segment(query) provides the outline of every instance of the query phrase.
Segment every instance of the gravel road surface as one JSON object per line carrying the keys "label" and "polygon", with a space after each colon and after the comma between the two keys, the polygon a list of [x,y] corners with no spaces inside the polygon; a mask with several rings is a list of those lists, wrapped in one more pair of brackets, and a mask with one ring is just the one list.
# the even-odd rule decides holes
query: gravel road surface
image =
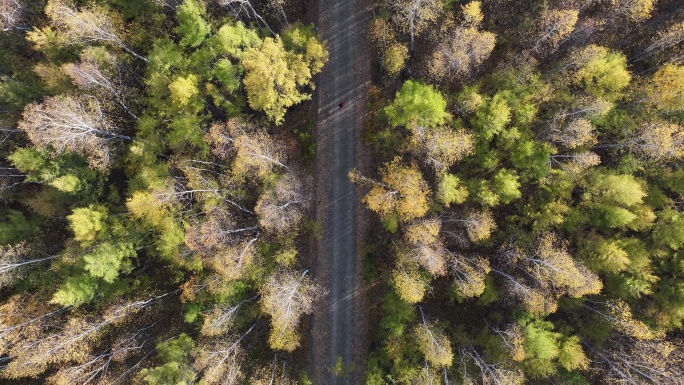
{"label": "gravel road surface", "polygon": [[[316,213],[322,227],[313,273],[315,278],[327,287],[328,295],[316,310],[312,330],[312,369],[315,385],[355,385],[363,383],[364,359],[367,342],[363,311],[360,307],[366,303],[362,295],[361,260],[358,248],[363,225],[357,223],[360,215],[359,195],[347,176],[349,170],[357,166],[357,160],[361,152],[361,134],[370,77],[370,66],[366,41],[369,14],[366,0],[318,0],[318,31],[327,43],[330,55],[329,62],[318,77],[315,101],[317,105],[316,190],[317,200]],[[334,373],[335,363],[342,359],[342,373]]]}

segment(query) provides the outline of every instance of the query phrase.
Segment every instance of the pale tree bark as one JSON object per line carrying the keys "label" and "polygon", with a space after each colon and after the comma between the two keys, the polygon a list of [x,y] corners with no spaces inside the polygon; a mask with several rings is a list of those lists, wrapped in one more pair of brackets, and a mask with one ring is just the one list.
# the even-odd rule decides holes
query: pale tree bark
{"label": "pale tree bark", "polygon": [[260,198],[255,207],[255,212],[259,219],[260,226],[267,232],[271,232],[281,234],[290,230],[298,225],[304,216],[304,212],[308,207],[310,202],[304,193],[305,187],[311,183],[304,183],[299,176],[293,172],[289,172],[277,180],[274,188],[265,191]]}
{"label": "pale tree bark", "polygon": [[0,287],[10,286],[14,281],[23,277],[24,270],[28,268],[33,264],[52,260],[59,256],[49,256],[41,258],[27,258],[31,251],[23,242],[16,245],[8,245],[0,247]]}
{"label": "pale tree bark", "polygon": [[[472,345],[459,348],[458,352],[461,366],[461,375],[465,383],[480,383],[484,385],[520,385],[525,383],[525,377],[521,371],[505,363],[488,363],[482,356]],[[472,364],[475,368],[475,373],[470,373],[468,364]]]}
{"label": "pale tree bark", "polygon": [[676,338],[669,339],[662,339],[647,341],[619,336],[601,347],[589,346],[589,352],[592,357],[592,371],[600,376],[604,383],[627,384],[680,384],[684,378],[684,346],[681,340]]}
{"label": "pale tree bark", "polygon": [[284,270],[273,274],[267,278],[261,289],[261,304],[263,311],[272,316],[272,323],[275,328],[282,331],[292,331],[298,326],[301,316],[312,313],[315,300],[323,294],[324,290],[312,282],[308,275],[308,269],[299,275],[296,271]]}
{"label": "pale tree bark", "polygon": [[246,14],[248,18],[252,18],[262,25],[267,28],[270,33],[275,36],[276,34],[267,23],[265,20],[254,8],[251,0],[218,0],[218,4],[224,7],[228,8],[232,10],[237,17],[242,14]]}
{"label": "pale tree bark", "polygon": [[9,31],[13,29],[25,29],[24,27],[20,27],[19,24],[25,7],[24,3],[20,0],[0,0],[0,31]]}
{"label": "pale tree bark", "polygon": [[415,35],[420,34],[429,23],[437,19],[443,9],[442,1],[436,0],[390,0],[389,4],[390,8],[394,14],[393,18],[398,27],[408,32],[410,36],[410,51],[413,52],[415,44]]}
{"label": "pale tree bark", "polygon": [[240,335],[237,335],[211,340],[199,346],[194,365],[195,369],[203,373],[202,383],[209,385],[234,385],[241,384],[244,377],[242,369],[242,364],[246,357],[240,345],[243,339],[255,328],[256,324],[253,324],[248,330]]}
{"label": "pale tree bark", "polygon": [[81,44],[106,43],[117,46],[133,56],[146,62],[148,61],[146,58],[136,53],[126,45],[124,43],[116,33],[121,27],[122,22],[115,19],[113,15],[108,12],[103,8],[98,7],[94,7],[78,10],[69,5],[63,0],[51,0],[46,7],[46,14],[51,19],[53,26],[57,28],[63,35],[66,44]]}
{"label": "pale tree bark", "polygon": [[71,63],[65,64],[62,68],[65,73],[72,78],[72,80],[80,89],[88,91],[96,90],[104,93],[111,98],[127,113],[134,119],[138,118],[129,108],[126,104],[122,85],[117,80],[117,76],[120,80],[121,76],[118,70],[119,64],[115,56],[110,54],[108,57],[109,64],[117,74],[108,73],[99,63],[86,55],[81,60],[79,63]]}
{"label": "pale tree bark", "polygon": [[94,98],[63,96],[47,97],[41,104],[31,103],[25,107],[22,120],[18,124],[19,128],[26,132],[32,142],[39,148],[53,148],[57,153],[74,152],[86,156],[93,167],[107,167],[110,163],[111,141],[118,140],[129,140],[133,138],[117,133],[119,129],[105,116],[98,101]]}

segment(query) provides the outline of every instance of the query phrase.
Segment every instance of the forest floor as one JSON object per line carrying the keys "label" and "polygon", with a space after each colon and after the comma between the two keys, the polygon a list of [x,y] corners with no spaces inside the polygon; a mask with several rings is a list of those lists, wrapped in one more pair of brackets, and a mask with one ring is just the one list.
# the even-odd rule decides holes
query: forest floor
{"label": "forest floor", "polygon": [[[368,22],[370,14],[368,0],[318,0],[318,32],[327,43],[330,55],[329,61],[316,81],[317,87],[315,98],[316,118],[316,217],[321,226],[312,270],[314,277],[328,292],[316,309],[311,330],[311,360],[313,379],[315,385],[356,384],[363,383],[366,352],[368,348],[365,289],[362,277],[362,254],[360,250],[366,229],[365,213],[359,202],[361,191],[348,180],[348,172],[354,167],[364,170],[367,163],[362,141],[362,135],[370,77],[370,57],[367,40]],[[338,107],[342,101],[344,108]]]}

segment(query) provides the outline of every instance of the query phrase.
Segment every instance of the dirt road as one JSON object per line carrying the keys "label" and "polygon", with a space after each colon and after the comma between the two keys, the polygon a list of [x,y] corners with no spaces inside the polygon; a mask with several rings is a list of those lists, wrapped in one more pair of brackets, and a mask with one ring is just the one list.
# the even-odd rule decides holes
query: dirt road
{"label": "dirt road", "polygon": [[[316,279],[327,287],[328,296],[315,312],[312,330],[312,369],[315,385],[360,384],[365,366],[364,357],[367,344],[366,330],[362,308],[365,304],[362,287],[360,254],[358,250],[360,236],[363,230],[359,224],[359,196],[347,176],[350,169],[356,167],[361,149],[361,134],[370,77],[370,62],[367,57],[368,8],[365,0],[318,0],[318,31],[327,44],[331,58],[316,81],[317,124],[316,185],[318,202],[316,212],[323,231],[319,239],[315,265],[312,270]],[[342,101],[344,108],[338,107]]]}

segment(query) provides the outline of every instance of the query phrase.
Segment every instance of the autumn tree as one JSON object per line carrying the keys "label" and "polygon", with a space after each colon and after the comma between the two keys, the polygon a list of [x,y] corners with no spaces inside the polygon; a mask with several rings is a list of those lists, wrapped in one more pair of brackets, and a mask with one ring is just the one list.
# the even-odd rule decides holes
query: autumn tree
{"label": "autumn tree", "polygon": [[514,246],[503,249],[499,257],[503,259],[504,263],[512,268],[523,271],[525,275],[532,278],[536,286],[547,292],[557,296],[566,295],[576,298],[599,293],[603,286],[601,281],[597,275],[578,262],[573,259],[567,250],[567,246],[555,234],[549,233],[541,236],[535,249],[528,251],[524,251]]}
{"label": "autumn tree", "polygon": [[416,264],[422,267],[434,276],[440,276],[446,274],[446,251],[438,238],[441,224],[439,220],[434,219],[416,221],[404,228],[404,236],[405,246],[399,249],[399,257]]}
{"label": "autumn tree", "polygon": [[304,216],[304,212],[309,205],[309,200],[304,193],[305,187],[307,184],[303,182],[301,177],[292,172],[288,172],[277,180],[274,187],[265,191],[260,198],[255,207],[255,212],[259,219],[260,226],[266,231],[276,233],[284,233],[291,229],[296,227]]}
{"label": "autumn tree", "polygon": [[257,110],[265,111],[267,117],[278,125],[282,123],[287,108],[311,98],[310,94],[301,91],[305,86],[314,87],[311,81],[312,77],[319,72],[327,61],[328,57],[327,51],[314,35],[311,28],[297,26],[285,32],[284,36],[269,37],[264,39],[262,45],[257,48],[250,48],[243,54],[241,63],[245,70],[245,76],[243,80],[250,107]]}
{"label": "autumn tree", "polygon": [[465,227],[469,239],[473,242],[479,242],[488,239],[496,228],[496,223],[491,213],[487,211],[480,211],[472,210],[463,218],[459,218],[449,214],[446,215],[445,222],[457,223]]}
{"label": "autumn tree", "polygon": [[418,348],[424,356],[427,362],[436,367],[450,367],[453,359],[453,354],[450,342],[448,336],[443,333],[437,326],[426,321],[421,307],[419,307],[422,318],[421,324],[416,326],[414,330],[415,338]]}
{"label": "autumn tree", "polygon": [[610,0],[611,9],[616,14],[630,19],[634,21],[643,21],[649,18],[654,5],[657,0]]}
{"label": "autumn tree", "polygon": [[[684,40],[684,23],[677,23],[668,28],[667,30],[658,32],[655,40],[632,60],[638,61],[643,60],[651,56],[676,46]],[[676,58],[672,61],[677,61],[681,56]]]}
{"label": "autumn tree", "polygon": [[325,292],[309,278],[307,270],[300,274],[294,271],[284,270],[270,275],[266,280],[261,289],[261,306],[263,311],[271,316],[272,329],[269,343],[275,349],[280,349],[291,351],[299,345],[296,332],[301,316],[312,313],[314,301]]}
{"label": "autumn tree", "polygon": [[369,193],[364,197],[364,201],[370,209],[383,216],[396,215],[403,221],[408,221],[412,219],[422,217],[428,209],[430,190],[421,173],[414,165],[406,166],[402,164],[401,159],[397,158],[391,162],[384,165],[380,171],[381,181],[376,181],[365,177],[355,170],[350,171],[349,176],[353,183],[363,183],[371,186]]}
{"label": "autumn tree", "polygon": [[592,145],[598,142],[593,125],[588,119],[580,117],[568,120],[562,119],[558,119],[550,122],[549,128],[546,132],[547,138],[556,144],[564,148],[571,149]]}
{"label": "autumn tree", "polygon": [[284,163],[284,150],[281,144],[272,138],[264,131],[250,122],[237,118],[227,120],[226,124],[213,124],[206,138],[216,156],[225,160],[232,160],[232,173],[240,179],[252,174],[260,178],[264,178],[276,168],[287,170],[288,168]]}
{"label": "autumn tree", "polygon": [[142,310],[153,304],[165,296],[163,295],[141,300],[119,301],[106,308],[102,313],[94,317],[75,316],[61,323],[59,329],[47,328],[36,330],[30,335],[24,335],[25,339],[11,346],[8,352],[14,358],[2,373],[3,378],[14,379],[36,376],[44,372],[50,365],[72,361],[81,362],[87,359],[92,349],[109,327],[121,324]]}
{"label": "autumn tree", "polygon": [[444,171],[466,156],[473,153],[473,136],[468,132],[461,130],[457,131],[447,127],[439,126],[432,128],[427,128],[415,125],[409,127],[413,135],[411,139],[411,149],[418,154],[421,161],[426,163],[439,172]]}
{"label": "autumn tree", "polygon": [[147,59],[136,53],[125,44],[118,35],[118,31],[123,29],[123,22],[118,15],[102,6],[92,6],[88,8],[78,10],[63,0],[50,0],[46,6],[45,11],[52,24],[60,33],[65,44],[77,44],[106,43],[120,48],[139,59],[147,62]]}
{"label": "autumn tree", "polygon": [[462,6],[462,21],[456,25],[442,27],[446,30],[446,38],[442,39],[436,50],[431,57],[431,64],[429,70],[430,77],[438,81],[452,82],[462,78],[472,76],[493,51],[496,41],[496,37],[493,33],[479,30],[478,26],[484,18],[480,9],[481,4],[477,0]]}
{"label": "autumn tree", "polygon": [[542,11],[541,15],[537,19],[535,25],[534,37],[532,41],[532,51],[536,52],[543,55],[555,51],[560,43],[573,32],[576,23],[578,19],[578,11],[574,10],[568,10],[548,9]]}
{"label": "autumn tree", "polygon": [[604,347],[592,347],[591,351],[593,362],[591,370],[599,375],[603,381],[614,383],[676,383],[684,377],[684,368],[681,363],[684,362],[684,348],[680,339],[662,339],[647,341],[619,336],[609,341]]}
{"label": "autumn tree", "polygon": [[59,153],[74,152],[86,156],[93,167],[105,168],[111,163],[112,141],[130,140],[133,138],[117,133],[120,131],[103,112],[97,100],[85,97],[56,96],[47,98],[40,104],[34,103],[27,105],[23,113],[23,118],[19,123],[19,128],[26,132],[30,140],[39,148],[51,148]]}
{"label": "autumn tree", "polygon": [[452,280],[452,285],[457,298],[464,299],[472,298],[480,296],[484,292],[486,285],[486,277],[490,270],[489,262],[487,259],[479,257],[470,258],[460,255],[451,253],[447,261],[448,267],[448,273]]}
{"label": "autumn tree", "polygon": [[684,109],[684,66],[673,64],[666,64],[655,73],[647,90],[649,101],[658,107],[670,111],[680,111]]}
{"label": "autumn tree", "polygon": [[415,36],[421,33],[429,24],[437,19],[443,10],[443,5],[441,1],[437,0],[390,0],[389,3],[390,8],[393,12],[393,21],[399,28],[409,33],[410,37],[410,50],[414,51],[414,42]]}
{"label": "autumn tree", "polygon": [[[524,383],[525,377],[520,370],[505,362],[492,363],[487,361],[483,355],[472,344],[458,349],[458,353],[461,370],[459,371],[465,382],[478,380],[485,385],[519,385]],[[475,371],[469,371],[465,365],[469,362],[475,367]]]}
{"label": "autumn tree", "polygon": [[392,272],[391,282],[398,296],[404,301],[413,304],[421,301],[429,288],[428,283],[424,277],[417,270],[401,266],[397,266]]}
{"label": "autumn tree", "polygon": [[403,44],[399,43],[396,38],[396,33],[389,22],[382,18],[376,18],[372,23],[370,29],[369,36],[374,45],[382,52],[381,64],[390,76],[395,77],[404,69],[407,60],[409,56],[408,48]]}
{"label": "autumn tree", "polygon": [[241,384],[244,378],[244,374],[242,366],[245,359],[245,352],[242,346],[242,342],[252,331],[256,325],[251,325],[249,329],[241,334],[234,334],[208,340],[200,345],[195,356],[194,368],[202,374],[202,383],[209,385],[236,385]]}
{"label": "autumn tree", "polygon": [[635,318],[631,309],[627,303],[621,300],[606,300],[602,301],[587,300],[581,305],[590,311],[601,319],[607,322],[617,331],[627,336],[640,340],[653,340],[659,337],[659,333],[653,330],[643,322]]}
{"label": "autumn tree", "polygon": [[241,225],[236,221],[235,217],[226,206],[217,205],[210,208],[206,214],[205,219],[190,224],[186,232],[185,239],[186,245],[191,249],[201,253],[210,253],[214,250],[228,244],[233,244],[243,239],[252,237],[258,230],[258,226],[245,224]]}
{"label": "autumn tree", "polygon": [[81,55],[81,61],[78,63],[69,63],[62,66],[62,71],[70,77],[76,86],[83,90],[99,92],[113,99],[122,108],[135,119],[138,117],[127,107],[125,96],[124,89],[119,80],[121,76],[117,57],[100,47],[85,49]]}
{"label": "autumn tree", "polygon": [[684,154],[684,129],[680,125],[662,122],[657,122],[643,125],[640,130],[632,137],[626,141],[626,145],[634,152],[648,159],[665,161],[668,160],[681,158]]}

